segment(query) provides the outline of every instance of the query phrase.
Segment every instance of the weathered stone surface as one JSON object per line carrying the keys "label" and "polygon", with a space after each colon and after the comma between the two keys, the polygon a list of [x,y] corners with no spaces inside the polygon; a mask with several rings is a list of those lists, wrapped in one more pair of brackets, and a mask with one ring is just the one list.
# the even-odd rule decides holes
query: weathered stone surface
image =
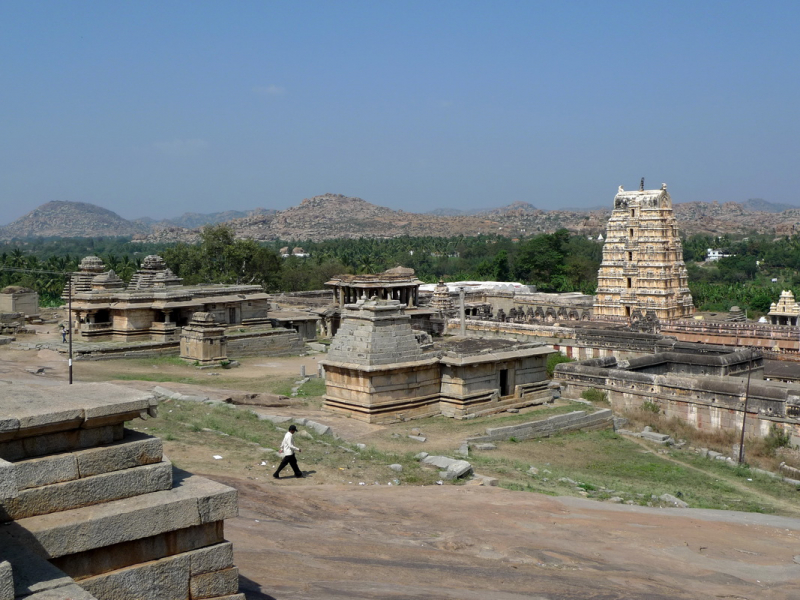
{"label": "weathered stone surface", "polygon": [[424,464],[428,464],[439,468],[446,469],[452,464],[459,461],[448,457],[442,456],[429,455],[422,458],[421,460]]}
{"label": "weathered stone surface", "polygon": [[199,477],[190,476],[177,480],[173,489],[52,514],[30,517],[16,522],[36,539],[48,557],[52,558],[89,550],[100,547],[153,536],[170,531],[236,516],[236,491],[228,487]]}
{"label": "weathered stone surface", "polygon": [[15,465],[4,460],[0,459],[0,502],[6,499],[16,497],[19,485],[16,473]]}
{"label": "weathered stone surface", "polygon": [[11,461],[17,461],[25,458],[41,456],[111,443],[123,438],[123,423],[89,429],[79,429],[5,441],[0,441],[0,458]]}
{"label": "weathered stone surface", "polygon": [[223,543],[193,551],[188,553],[192,562],[190,566],[192,576],[196,576],[201,574],[224,570],[233,567],[233,545],[229,542]]}
{"label": "weathered stone surface", "polygon": [[219,571],[202,574],[192,577],[190,581],[190,590],[192,600],[197,600],[210,599],[231,594],[235,594],[238,590],[238,569],[234,567]]}
{"label": "weathered stone surface", "polygon": [[447,467],[447,471],[448,475],[452,475],[452,478],[459,478],[471,473],[472,471],[472,466],[468,461],[459,460],[454,462]]}
{"label": "weathered stone surface", "polygon": [[224,542],[224,523],[220,521],[167,532],[154,536],[102,547],[53,559],[50,562],[75,580],[79,580],[135,565],[219,544]]}
{"label": "weathered stone surface", "polygon": [[86,477],[160,462],[162,460],[163,446],[161,439],[137,432],[127,431],[122,441],[114,445],[86,450],[76,454],[78,469],[81,477]]}
{"label": "weathered stone surface", "polygon": [[114,423],[121,423],[142,411],[146,412],[155,401],[151,394],[107,383],[86,383],[63,387],[49,387],[17,385],[6,388],[0,401],[0,422],[8,422],[9,418],[18,420],[19,424],[14,436],[23,437],[72,429],[79,426],[89,427]]}
{"label": "weathered stone surface", "polygon": [[14,581],[11,564],[7,561],[0,561],[0,600],[14,600],[15,593],[14,592]]}
{"label": "weathered stone surface", "polygon": [[328,435],[333,433],[331,427],[309,420],[308,420],[305,425],[307,427],[314,430],[318,435]]}
{"label": "weathered stone surface", "polygon": [[389,467],[392,470],[397,472],[401,472],[404,470],[403,469],[402,465],[398,464],[390,464]]}
{"label": "weathered stone surface", "polygon": [[35,593],[31,595],[24,596],[24,600],[99,600],[85,590],[74,583],[68,585]]}
{"label": "weathered stone surface", "polygon": [[184,554],[130,567],[82,580],[79,584],[96,597],[105,600],[138,600],[147,599],[170,600],[186,600],[189,596],[190,566],[191,560],[188,555]]}
{"label": "weathered stone surface", "polygon": [[15,463],[17,482],[17,486],[21,490],[77,479],[78,475],[77,465],[74,454],[63,454],[61,455],[51,456],[20,461]]}
{"label": "weathered stone surface", "polygon": [[168,460],[155,465],[148,465],[71,481],[24,490],[18,493],[18,497],[0,503],[0,520],[19,519],[50,513],[64,511],[76,508],[158,491],[166,490],[171,487],[172,473],[172,465]]}

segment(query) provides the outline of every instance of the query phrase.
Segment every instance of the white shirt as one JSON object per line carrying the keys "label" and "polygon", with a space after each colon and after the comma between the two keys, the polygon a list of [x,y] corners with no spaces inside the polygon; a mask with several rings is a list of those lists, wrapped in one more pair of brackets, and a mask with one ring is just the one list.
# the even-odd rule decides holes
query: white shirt
{"label": "white shirt", "polygon": [[287,432],[281,444],[281,453],[285,456],[293,455],[295,450],[299,451],[299,449],[293,445],[293,436],[292,432]]}

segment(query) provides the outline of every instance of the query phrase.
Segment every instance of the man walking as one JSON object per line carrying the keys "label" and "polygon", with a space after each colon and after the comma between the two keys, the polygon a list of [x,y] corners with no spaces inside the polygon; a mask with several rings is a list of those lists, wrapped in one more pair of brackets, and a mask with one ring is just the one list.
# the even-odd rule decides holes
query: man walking
{"label": "man walking", "polygon": [[63,324],[61,327],[62,343],[66,343],[67,341],[67,332],[68,332],[65,326]]}
{"label": "man walking", "polygon": [[296,425],[290,425],[289,429],[284,438],[281,444],[280,450],[283,458],[278,468],[273,475],[274,478],[278,479],[281,471],[285,466],[290,465],[294,472],[295,477],[300,478],[304,477],[297,464],[297,460],[294,452],[302,452],[299,448],[295,447],[293,443],[293,435],[297,430]]}

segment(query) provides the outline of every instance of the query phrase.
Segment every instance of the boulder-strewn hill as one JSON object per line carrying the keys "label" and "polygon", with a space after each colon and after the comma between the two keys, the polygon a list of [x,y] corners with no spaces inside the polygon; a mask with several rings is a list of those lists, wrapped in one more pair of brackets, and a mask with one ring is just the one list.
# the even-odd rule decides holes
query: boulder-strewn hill
{"label": "boulder-strewn hill", "polygon": [[[227,222],[239,237],[260,240],[320,240],[340,238],[372,237],[477,235],[481,233],[496,233],[511,237],[521,237],[566,228],[573,232],[595,236],[604,232],[611,209],[545,211],[521,202],[475,214],[420,214],[394,210],[369,203],[361,199],[331,193],[304,200],[297,206],[272,214],[259,214]],[[712,234],[761,232],[779,235],[789,235],[800,231],[800,207],[779,213],[756,211],[741,203],[692,202],[673,205],[682,232],[689,234],[702,233]],[[139,239],[149,241],[197,241],[200,230],[169,227]]]}
{"label": "boulder-strewn hill", "polygon": [[[224,222],[235,230],[237,237],[267,241],[276,240],[322,240],[340,238],[418,236],[445,236],[495,233],[515,238],[566,228],[573,232],[595,236],[604,232],[611,208],[589,210],[569,209],[545,211],[523,202],[475,213],[437,214],[418,214],[378,206],[361,199],[335,194],[325,194],[304,200],[297,206],[281,211],[258,209],[244,213],[233,211],[208,215],[188,213],[177,219],[155,222],[149,219],[127,221],[110,211],[91,204],[71,202],[49,202],[0,230],[0,238],[43,236],[77,237],[131,235],[138,241],[159,242],[196,242],[202,225]],[[715,235],[757,232],[779,235],[800,234],[800,207],[774,212],[783,206],[755,200],[743,203],[695,202],[675,204],[674,209],[681,231],[686,234],[704,233]],[[183,228],[176,223],[201,224]],[[224,220],[229,216],[242,214],[247,216]],[[753,206],[765,209],[756,211]]]}
{"label": "boulder-strewn hill", "polygon": [[89,203],[65,201],[52,201],[38,207],[10,224],[0,228],[0,239],[32,237],[90,237],[113,236],[131,236],[149,231],[146,225],[129,221],[109,210]]}

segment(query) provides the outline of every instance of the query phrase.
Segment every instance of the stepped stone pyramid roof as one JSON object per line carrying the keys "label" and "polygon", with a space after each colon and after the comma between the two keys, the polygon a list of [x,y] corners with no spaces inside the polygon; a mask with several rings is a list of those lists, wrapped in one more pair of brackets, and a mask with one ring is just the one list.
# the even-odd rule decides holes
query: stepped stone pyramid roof
{"label": "stepped stone pyramid roof", "polygon": [[341,327],[332,341],[328,354],[327,362],[348,363],[365,366],[385,365],[418,361],[426,359],[411,327],[411,318],[403,312],[403,304],[395,300],[380,301],[363,299],[354,304],[344,305]]}

